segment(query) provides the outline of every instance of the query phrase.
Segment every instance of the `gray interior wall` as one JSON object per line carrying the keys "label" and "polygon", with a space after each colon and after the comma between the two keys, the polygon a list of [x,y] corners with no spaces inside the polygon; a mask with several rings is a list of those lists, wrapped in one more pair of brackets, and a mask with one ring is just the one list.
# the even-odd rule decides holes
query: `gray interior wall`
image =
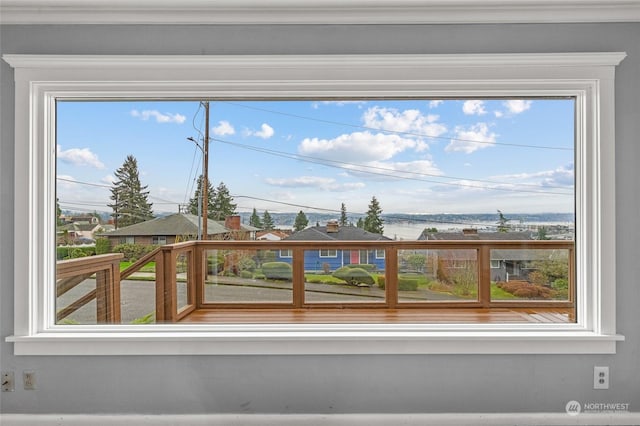
{"label": "gray interior wall", "polygon": [[[2,26],[0,44],[2,53],[59,54],[266,54],[341,53],[440,53],[626,51],[628,56],[618,69],[616,94],[617,264],[618,291],[617,316],[619,332],[626,336],[616,355],[420,356],[258,356],[56,357],[14,357],[12,345],[3,341],[13,331],[13,288],[14,284],[13,263],[13,240],[24,237],[13,232],[13,131],[13,72],[5,62],[1,62],[0,131],[0,274],[1,370],[36,370],[39,390],[0,394],[3,413],[132,413],[307,412],[563,412],[567,401],[630,403],[632,411],[640,411],[640,318],[639,314],[640,236],[637,221],[640,211],[638,162],[640,158],[640,24],[552,24],[544,25],[392,26],[116,26]],[[608,365],[611,369],[611,390],[592,390],[593,365]]]}

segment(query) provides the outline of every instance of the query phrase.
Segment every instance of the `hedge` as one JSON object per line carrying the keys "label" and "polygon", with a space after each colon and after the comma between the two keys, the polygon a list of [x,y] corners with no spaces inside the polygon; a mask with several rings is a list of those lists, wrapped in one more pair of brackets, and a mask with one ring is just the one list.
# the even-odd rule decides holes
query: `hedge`
{"label": "hedge", "polygon": [[347,268],[358,268],[362,269],[366,271],[375,271],[377,268],[378,267],[374,264],[349,264],[351,265],[346,265]]}
{"label": "hedge", "polygon": [[399,278],[398,281],[398,290],[403,291],[416,291],[418,287],[418,281],[417,279],[405,278]]}
{"label": "hedge", "polygon": [[96,254],[96,250],[95,247],[89,246],[80,247],[66,246],[56,247],[56,260],[63,260],[81,257],[92,256]]}
{"label": "hedge", "polygon": [[355,268],[347,266],[339,268],[331,275],[346,282],[352,285],[364,284],[369,285],[373,285],[375,281],[372,275],[371,275],[365,270],[361,268]]}
{"label": "hedge", "polygon": [[292,269],[291,265],[285,262],[267,262],[262,265],[262,273],[267,279],[278,280],[292,280]]}

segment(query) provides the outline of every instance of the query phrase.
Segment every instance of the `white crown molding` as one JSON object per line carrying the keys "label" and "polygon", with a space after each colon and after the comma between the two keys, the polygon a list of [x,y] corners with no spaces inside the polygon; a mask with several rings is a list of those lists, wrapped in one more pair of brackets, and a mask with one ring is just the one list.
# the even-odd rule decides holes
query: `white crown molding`
{"label": "white crown molding", "polygon": [[95,68],[99,69],[128,67],[133,68],[195,68],[238,69],[245,68],[252,69],[258,67],[262,69],[315,68],[331,69],[335,67],[348,68],[376,68],[380,69],[413,67],[426,68],[465,67],[523,67],[550,66],[554,67],[573,66],[617,66],[626,56],[626,52],[589,52],[579,53],[567,52],[561,53],[489,54],[450,54],[346,55],[64,55],[8,54],[2,55],[2,59],[14,68],[33,68],[64,69]]}
{"label": "white crown molding", "polygon": [[6,25],[11,24],[404,24],[505,23],[625,22],[640,22],[640,0],[303,0],[102,0],[0,0],[0,24]]}

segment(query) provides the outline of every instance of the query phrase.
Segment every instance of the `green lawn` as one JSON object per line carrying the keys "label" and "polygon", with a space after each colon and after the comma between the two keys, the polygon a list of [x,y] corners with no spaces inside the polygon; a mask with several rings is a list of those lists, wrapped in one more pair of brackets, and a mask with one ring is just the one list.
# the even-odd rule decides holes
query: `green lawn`
{"label": "green lawn", "polygon": [[[143,266],[139,271],[142,272],[151,272],[151,273],[155,272],[155,261],[151,261]],[[121,261],[120,264],[120,270],[121,272],[126,269],[134,263],[135,262],[127,261]]]}

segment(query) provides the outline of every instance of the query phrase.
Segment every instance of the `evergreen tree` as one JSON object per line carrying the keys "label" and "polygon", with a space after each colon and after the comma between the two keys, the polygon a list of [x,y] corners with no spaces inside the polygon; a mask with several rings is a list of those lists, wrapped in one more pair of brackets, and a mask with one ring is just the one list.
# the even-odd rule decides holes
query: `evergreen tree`
{"label": "evergreen tree", "polygon": [[64,223],[61,216],[62,216],[62,211],[59,203],[59,199],[57,197],[56,200],[56,225],[59,226],[64,225]]}
{"label": "evergreen tree", "polygon": [[546,227],[545,226],[541,226],[543,227],[538,228],[537,236],[536,239],[541,240],[550,240],[550,237],[547,236],[548,232]]}
{"label": "evergreen tree", "polygon": [[258,228],[262,228],[263,225],[261,220],[257,213],[256,209],[254,208],[251,216],[250,217],[249,221],[249,225]]}
{"label": "evergreen tree", "polygon": [[360,217],[357,222],[356,227],[361,229],[364,228],[364,222],[362,217]]}
{"label": "evergreen tree", "polygon": [[341,213],[339,223],[340,226],[346,226],[348,223],[347,212],[346,207],[344,203],[341,203]]}
{"label": "evergreen tree", "polygon": [[300,231],[306,228],[307,227],[309,222],[307,217],[304,212],[300,210],[295,219],[294,226],[294,230],[295,232]]}
{"label": "evergreen tree", "polygon": [[373,196],[368,208],[364,221],[363,226],[364,230],[374,233],[381,234],[383,233],[384,226],[383,225],[383,221],[381,217],[382,210],[377,199]]}
{"label": "evergreen tree", "polygon": [[146,221],[153,218],[152,205],[148,200],[149,191],[146,190],[148,186],[142,186],[139,177],[137,161],[131,154],[126,159],[121,167],[114,172],[116,180],[113,184],[110,199],[114,201],[110,206],[113,210],[112,217],[113,217],[117,228],[119,228]]}
{"label": "evergreen tree", "polygon": [[269,231],[269,230],[273,230],[275,227],[273,220],[271,216],[267,210],[265,210],[262,219],[263,229]]}
{"label": "evergreen tree", "polygon": [[[199,199],[201,195],[202,191],[203,176],[201,174],[198,178],[197,185],[196,189],[192,198],[190,198],[189,203],[187,208],[189,213],[194,215],[198,215],[198,211]],[[214,207],[213,201],[214,195],[214,190],[210,182],[208,182],[207,189],[208,206],[207,207],[207,215],[209,219],[213,219]],[[204,199],[203,201],[202,207],[204,207]]]}
{"label": "evergreen tree", "polygon": [[509,228],[508,221],[509,223],[510,219],[507,219],[500,210],[497,210],[499,217],[497,223],[497,228],[498,232],[504,233],[508,232]]}
{"label": "evergreen tree", "polygon": [[236,214],[236,210],[237,204],[233,203],[233,198],[230,194],[229,191],[224,182],[221,182],[216,189],[214,194],[212,194],[212,213],[209,217],[215,220],[225,220],[225,218]]}

